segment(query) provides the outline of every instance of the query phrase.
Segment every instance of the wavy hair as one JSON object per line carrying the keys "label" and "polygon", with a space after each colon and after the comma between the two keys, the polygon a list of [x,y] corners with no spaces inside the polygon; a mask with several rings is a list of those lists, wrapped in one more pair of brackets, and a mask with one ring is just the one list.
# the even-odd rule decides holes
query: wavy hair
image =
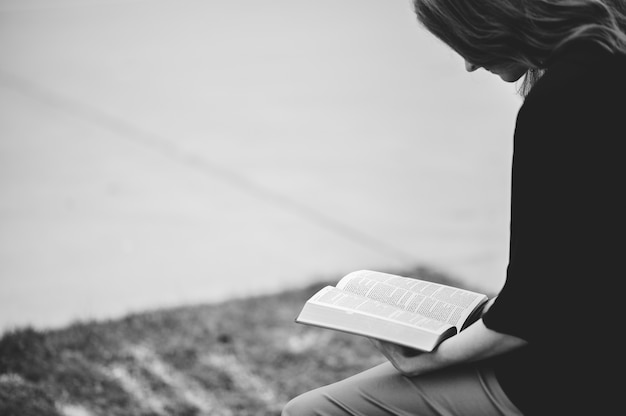
{"label": "wavy hair", "polygon": [[418,19],[424,27],[474,65],[489,67],[502,65],[519,64],[529,68],[519,92],[525,96],[540,77],[553,54],[574,40],[584,40],[593,42],[612,52],[626,54],[626,0],[413,0],[414,6]]}

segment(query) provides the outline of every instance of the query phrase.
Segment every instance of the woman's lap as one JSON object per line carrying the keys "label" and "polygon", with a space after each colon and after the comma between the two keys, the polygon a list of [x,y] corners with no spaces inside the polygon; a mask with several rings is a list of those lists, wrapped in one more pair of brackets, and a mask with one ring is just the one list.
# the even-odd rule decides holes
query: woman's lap
{"label": "woman's lap", "polygon": [[491,370],[480,370],[475,366],[454,367],[416,377],[404,377],[388,362],[341,381],[313,390],[295,398],[283,409],[283,416],[372,416],[381,415],[424,416],[473,415],[488,416],[521,415],[504,394]]}

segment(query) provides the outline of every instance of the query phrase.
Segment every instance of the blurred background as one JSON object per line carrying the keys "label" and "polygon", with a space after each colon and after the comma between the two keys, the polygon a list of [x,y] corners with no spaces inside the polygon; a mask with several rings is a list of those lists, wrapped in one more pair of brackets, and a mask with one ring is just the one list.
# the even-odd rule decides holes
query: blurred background
{"label": "blurred background", "polygon": [[175,0],[0,0],[0,331],[23,325],[52,329],[78,319],[109,318],[135,311],[275,292],[365,268],[388,270],[424,265],[442,271],[475,288],[496,291],[503,283],[508,252],[509,176],[514,120],[521,102],[515,87],[484,71],[465,73],[462,59],[418,25],[409,0]]}

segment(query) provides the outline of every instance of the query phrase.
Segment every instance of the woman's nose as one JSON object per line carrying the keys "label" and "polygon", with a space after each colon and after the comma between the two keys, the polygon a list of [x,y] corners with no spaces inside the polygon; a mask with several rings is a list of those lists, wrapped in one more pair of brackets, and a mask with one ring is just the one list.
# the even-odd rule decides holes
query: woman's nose
{"label": "woman's nose", "polygon": [[475,71],[475,70],[479,69],[479,66],[477,65],[475,65],[466,60],[465,63],[465,67],[466,71],[471,72]]}

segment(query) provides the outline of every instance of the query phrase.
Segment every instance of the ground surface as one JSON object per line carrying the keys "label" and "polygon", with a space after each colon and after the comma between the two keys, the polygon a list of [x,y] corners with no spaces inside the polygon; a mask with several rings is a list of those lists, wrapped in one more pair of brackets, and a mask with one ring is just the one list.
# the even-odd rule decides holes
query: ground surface
{"label": "ground surface", "polygon": [[[324,283],[320,283],[303,289],[267,296],[233,300],[218,304],[192,306],[134,314],[119,320],[77,323],[61,330],[41,331],[25,328],[5,333],[0,340],[0,413],[4,416],[41,416],[212,415],[277,415],[288,399],[311,388],[343,378],[382,361],[381,357],[364,338],[295,324],[294,319],[305,300]],[[421,268],[401,274],[443,282],[448,280],[443,276]]]}

